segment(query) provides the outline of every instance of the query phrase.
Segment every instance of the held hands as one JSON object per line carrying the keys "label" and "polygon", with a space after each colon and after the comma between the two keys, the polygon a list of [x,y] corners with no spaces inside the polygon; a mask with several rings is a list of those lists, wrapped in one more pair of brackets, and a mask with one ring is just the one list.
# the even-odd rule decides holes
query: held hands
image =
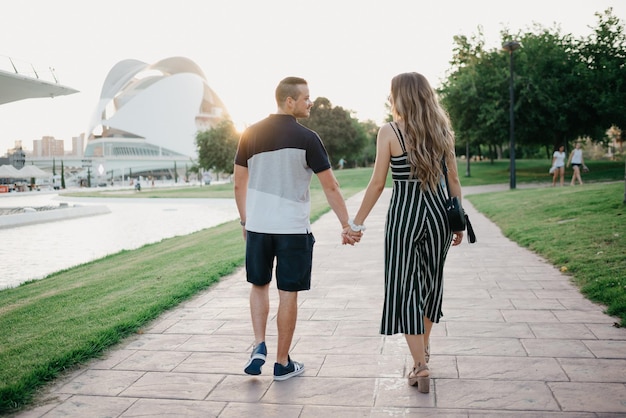
{"label": "held hands", "polygon": [[351,229],[349,225],[343,229],[341,234],[342,240],[342,245],[346,245],[346,244],[354,246],[354,244],[360,242],[361,238],[363,234],[361,231],[356,232]]}
{"label": "held hands", "polygon": [[364,225],[356,225],[353,219],[349,219],[347,227],[344,224],[344,228],[342,232],[342,244],[344,245],[346,244],[353,245],[358,242],[359,242],[365,230],[366,229]]}

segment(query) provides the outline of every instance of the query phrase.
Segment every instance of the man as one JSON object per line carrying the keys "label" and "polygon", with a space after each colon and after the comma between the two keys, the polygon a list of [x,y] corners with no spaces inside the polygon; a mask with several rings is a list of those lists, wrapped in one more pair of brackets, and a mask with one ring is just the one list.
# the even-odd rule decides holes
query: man
{"label": "man", "polygon": [[235,198],[246,243],[246,259],[247,281],[252,284],[250,295],[250,309],[255,342],[251,356],[244,370],[247,374],[259,375],[267,354],[265,339],[269,307],[269,290],[274,262],[276,258],[276,279],[279,295],[277,322],[278,336],[274,380],[285,380],[304,372],[304,365],[291,359],[289,354],[297,318],[297,292],[310,289],[313,245],[315,240],[311,232],[309,187],[313,172],[318,176],[329,204],[343,226],[342,243],[353,245],[358,239],[348,237],[349,222],[347,209],[325,148],[318,134],[298,123],[297,118],[308,118],[312,106],[307,83],[303,78],[287,77],[280,82],[276,89],[277,112],[248,128],[241,136],[235,158],[234,175]]}

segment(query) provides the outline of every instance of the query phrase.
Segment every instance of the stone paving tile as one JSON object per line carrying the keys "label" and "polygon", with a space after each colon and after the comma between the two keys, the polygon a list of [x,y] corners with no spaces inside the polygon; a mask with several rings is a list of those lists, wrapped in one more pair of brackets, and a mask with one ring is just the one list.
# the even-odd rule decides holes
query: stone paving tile
{"label": "stone paving tile", "polygon": [[196,335],[189,338],[182,344],[178,346],[177,350],[196,352],[194,351],[211,352],[215,351],[222,352],[241,352],[241,348],[252,343],[251,337],[242,335],[240,336],[219,335],[214,334],[210,335]]}
{"label": "stone paving tile", "polygon": [[274,418],[278,417],[285,418],[300,418],[303,410],[303,405],[276,404],[254,403],[228,403],[224,410],[219,414],[219,418],[240,418],[244,417],[265,418]]}
{"label": "stone paving tile", "polygon": [[379,354],[381,350],[381,337],[377,335],[371,337],[337,336],[330,337],[320,336],[313,337],[309,336],[302,336],[294,346],[294,350],[298,350],[322,354],[349,354],[353,355],[370,354]]}
{"label": "stone paving tile", "polygon": [[173,371],[184,373],[194,373],[225,374],[239,373],[243,374],[243,366],[249,358],[249,353],[240,353],[198,352],[194,352],[177,366]]}
{"label": "stone paving tile", "polygon": [[125,345],[125,349],[130,350],[175,350],[195,336],[192,334],[179,334],[175,335],[159,334],[146,333],[140,336],[135,336],[129,339]]}
{"label": "stone paving tile", "polygon": [[216,417],[223,411],[226,406],[226,402],[194,401],[161,399],[139,399],[124,412],[119,416],[125,418],[147,418],[152,417],[156,418],[169,417],[196,417],[201,418],[212,417]]}
{"label": "stone paving tile", "polygon": [[530,338],[534,337],[540,339],[589,339],[593,340],[597,339],[596,335],[584,324],[574,324],[552,323],[538,323],[534,324],[528,324],[533,334]]}
{"label": "stone paving tile", "polygon": [[59,393],[77,394],[84,395],[96,395],[109,397],[118,395],[134,383],[144,375],[144,371],[96,370],[89,369],[73,379],[58,390]]}
{"label": "stone paving tile", "polygon": [[530,299],[511,299],[510,301],[514,309],[525,310],[561,310],[568,309],[557,299],[540,299],[532,298]]}
{"label": "stone paving tile", "polygon": [[478,336],[482,338],[488,337],[501,338],[529,338],[533,337],[530,327],[527,323],[516,323],[480,322],[476,321],[472,322],[464,321],[447,322],[450,337],[451,336],[457,337],[468,336]]}
{"label": "stone paving tile", "polygon": [[545,381],[567,381],[568,377],[556,359],[552,358],[518,357],[502,357],[492,356],[488,357],[480,356],[458,356],[457,361],[460,379],[506,380],[522,381],[524,380]]}
{"label": "stone paving tile", "polygon": [[448,308],[457,308],[471,310],[473,310],[516,309],[509,299],[492,299],[488,298],[484,299],[469,299],[462,296],[462,292],[456,297],[450,295],[449,297],[446,291],[443,303],[444,319]]}
{"label": "stone paving tile", "polygon": [[513,323],[547,323],[560,322],[553,312],[546,310],[527,310],[518,309],[516,310],[501,310],[500,312],[503,316],[506,322]]}
{"label": "stone paving tile", "polygon": [[432,378],[431,381],[430,393],[426,394],[418,392],[417,387],[409,386],[405,377],[400,378],[383,378],[377,379],[377,384],[375,404],[377,408],[389,407],[402,408],[421,408],[432,408],[436,406],[438,399]]}
{"label": "stone paving tile", "polygon": [[224,325],[225,321],[221,320],[188,320],[184,319],[182,320],[178,320],[167,329],[164,333],[173,334],[211,334]]}
{"label": "stone paving tile", "polygon": [[571,381],[578,382],[599,382],[626,383],[626,359],[586,359],[564,358],[558,359],[562,367],[569,377]]}
{"label": "stone paving tile", "polygon": [[505,318],[500,310],[476,309],[465,309],[460,307],[458,308],[446,308],[444,317],[446,322],[455,321],[469,321],[473,320],[481,322],[505,322]]}
{"label": "stone paving tile", "polygon": [[443,408],[491,409],[506,410],[537,411],[560,411],[559,405],[555,400],[550,390],[543,381],[482,380],[460,379],[456,380],[448,379],[436,379],[437,406]]}
{"label": "stone paving tile", "polygon": [[330,354],[325,356],[324,362],[317,376],[322,377],[354,377],[356,372],[361,377],[394,377],[403,376],[405,368],[404,361],[398,361],[398,355],[382,355],[378,354],[370,355],[362,355],[354,356],[353,354],[335,355]]}
{"label": "stone paving tile", "polygon": [[[596,341],[589,340],[581,342],[598,358],[617,359],[622,359],[625,357],[624,353],[626,353],[626,341],[622,340],[614,341],[610,340],[606,340]],[[563,357],[561,356],[555,356],[558,357]],[[626,369],[624,372],[626,373]]]}
{"label": "stone paving tile", "polygon": [[622,384],[600,383],[562,382],[549,382],[548,384],[559,404],[565,412],[574,411],[593,411],[601,415],[598,416],[607,417],[606,413],[614,413],[620,416],[626,416],[626,385]]}
{"label": "stone paving tile", "polygon": [[138,351],[116,365],[113,369],[118,370],[158,371],[168,371],[172,370],[183,361],[190,356],[191,353],[187,352],[173,351],[156,351]]}
{"label": "stone paving tile", "polygon": [[90,396],[83,396],[77,395],[70,398],[61,404],[52,409],[46,413],[45,417],[115,417],[119,416],[130,407],[137,400],[132,398],[120,397]]}
{"label": "stone paving tile", "polygon": [[[240,376],[227,376],[212,390],[207,399],[213,401],[217,401],[243,403],[256,403],[260,401],[268,390],[273,381],[271,375],[259,377],[255,376],[242,375]],[[284,399],[285,403],[290,402]]]}
{"label": "stone paving tile", "polygon": [[555,358],[572,357],[593,358],[594,354],[583,341],[568,339],[523,339],[521,342],[527,351],[529,356],[534,357],[550,357]]}
{"label": "stone paving tile", "polygon": [[488,337],[490,338],[469,336],[467,337],[455,337],[437,338],[433,337],[431,340],[431,355],[443,354],[448,355],[491,355],[514,356],[526,356],[527,354],[523,346],[518,338],[504,338]]}
{"label": "stone paving tile", "polygon": [[626,332],[624,328],[619,328],[612,325],[600,324],[586,324],[586,328],[592,332],[594,336],[598,339],[605,340],[626,340]]}
{"label": "stone paving tile", "polygon": [[158,372],[148,372],[122,392],[120,396],[131,397],[200,400],[205,398],[208,394],[223,378],[223,376],[212,374],[190,373],[182,373],[172,372],[168,373]]}
{"label": "stone paving tile", "polygon": [[[590,413],[574,413],[570,412],[565,414],[562,412],[547,412],[543,411],[539,413],[535,411],[534,412],[518,411],[504,411],[500,410],[492,411],[485,410],[481,411],[470,410],[468,414],[468,418],[539,418],[537,417],[546,418],[556,418],[565,416],[568,418],[598,418],[598,415],[592,412]],[[608,416],[602,415],[605,418],[609,418]]]}

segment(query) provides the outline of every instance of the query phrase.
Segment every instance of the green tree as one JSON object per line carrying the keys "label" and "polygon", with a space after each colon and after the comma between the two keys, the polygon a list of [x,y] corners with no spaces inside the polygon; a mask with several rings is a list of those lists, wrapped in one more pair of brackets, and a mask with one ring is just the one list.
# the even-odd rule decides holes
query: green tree
{"label": "green tree", "polygon": [[232,121],[228,119],[224,119],[214,127],[206,131],[198,132],[196,139],[196,143],[198,151],[198,166],[208,171],[212,170],[217,173],[221,173],[232,174],[234,169],[234,158],[237,148],[238,140],[239,136]]}
{"label": "green tree", "polygon": [[335,164],[343,157],[351,166],[360,159],[363,149],[366,145],[368,139],[365,130],[359,128],[358,121],[351,116],[350,112],[341,107],[337,106],[333,107],[331,103],[327,98],[319,97],[314,102],[309,118],[300,120],[299,122],[318,133],[323,141],[332,163]]}
{"label": "green tree", "polygon": [[64,163],[62,159],[61,164],[61,188],[64,189],[66,188],[64,172]]}
{"label": "green tree", "polygon": [[[626,40],[623,23],[608,10],[597,15],[600,23],[589,38],[574,39],[572,35],[563,35],[558,27],[546,28],[536,25],[523,33],[510,33],[507,29],[502,31],[502,44],[513,39],[520,41],[522,48],[514,52],[514,104],[516,156],[533,156],[543,147],[550,156],[555,144],[565,144],[587,134],[600,141],[609,127],[626,123],[626,77],[624,77],[626,57]],[[488,147],[491,154],[509,141],[509,54],[498,48],[485,51],[483,36],[480,32],[472,38],[456,36],[451,70],[440,91],[444,105],[450,114],[459,145],[464,144],[478,150],[482,147]]]}
{"label": "green tree", "polygon": [[454,36],[455,45],[451,73],[439,91],[444,106],[450,115],[456,136],[457,154],[466,154],[468,149],[475,149],[479,155],[481,145],[488,147],[491,159],[500,155],[502,143],[507,136],[508,128],[508,66],[499,51],[486,51],[484,47],[484,38],[480,27],[479,33],[471,38],[460,36]]}
{"label": "green tree", "polygon": [[[524,47],[515,52],[516,80],[515,130],[515,134],[528,153],[534,148],[546,148],[546,156],[551,156],[554,149],[558,146],[576,138],[583,131],[581,123],[584,119],[585,109],[588,105],[584,99],[585,85],[581,81],[579,75],[582,68],[575,52],[577,44],[570,35],[561,35],[559,28],[549,29],[535,26],[535,31],[516,36]],[[506,34],[504,38],[510,40],[514,36]],[[522,157],[526,154],[521,152]]]}
{"label": "green tree", "polygon": [[614,15],[611,7],[601,13],[595,13],[598,22],[592,34],[581,41],[581,45],[579,50],[580,58],[587,71],[582,74],[586,80],[588,87],[584,92],[585,97],[589,104],[587,108],[588,114],[587,118],[588,124],[584,132],[596,140],[604,139],[606,131],[613,125],[623,129],[626,125],[626,36],[624,22]]}
{"label": "green tree", "polygon": [[356,165],[366,167],[374,163],[376,155],[376,140],[379,127],[373,120],[367,120],[363,122],[359,121],[355,121],[356,127],[359,131],[359,135],[364,139],[364,144],[360,150],[354,150],[359,154],[352,158]]}

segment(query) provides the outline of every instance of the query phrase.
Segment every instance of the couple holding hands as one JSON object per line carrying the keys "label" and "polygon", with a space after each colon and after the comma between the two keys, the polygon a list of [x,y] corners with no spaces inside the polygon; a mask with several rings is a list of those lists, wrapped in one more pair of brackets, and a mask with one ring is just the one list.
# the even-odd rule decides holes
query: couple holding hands
{"label": "couple holding hands", "polygon": [[427,365],[430,353],[429,339],[432,326],[442,318],[443,269],[448,250],[463,241],[463,231],[452,231],[446,220],[445,202],[447,198],[441,179],[444,173],[441,161],[445,158],[451,196],[461,197],[454,147],[454,136],[448,116],[426,78],[418,72],[398,74],[391,81],[390,102],[394,121],[382,126],[378,131],[375,166],[361,205],[354,218],[350,219],[339,185],[333,173],[327,152],[318,134],[298,123],[297,118],[308,118],[312,105],[306,80],[289,76],[280,82],[275,93],[277,112],[249,127],[241,136],[235,158],[234,179],[235,198],[246,244],[246,276],[251,285],[250,309],[255,341],[250,357],[243,370],[248,374],[259,375],[267,355],[265,338],[269,309],[269,290],[276,259],[275,273],[279,296],[277,323],[278,333],[274,380],[285,380],[304,372],[304,364],[291,359],[289,353],[296,324],[298,291],[310,290],[313,247],[315,240],[311,231],[309,187],[313,172],[317,175],[328,202],[341,224],[342,244],[355,245],[363,238],[366,219],[384,189],[389,167],[392,171],[393,189],[386,221],[385,240],[385,291],[380,333],[384,335],[404,334],[414,363],[407,382],[423,393],[429,393],[430,373]]}

